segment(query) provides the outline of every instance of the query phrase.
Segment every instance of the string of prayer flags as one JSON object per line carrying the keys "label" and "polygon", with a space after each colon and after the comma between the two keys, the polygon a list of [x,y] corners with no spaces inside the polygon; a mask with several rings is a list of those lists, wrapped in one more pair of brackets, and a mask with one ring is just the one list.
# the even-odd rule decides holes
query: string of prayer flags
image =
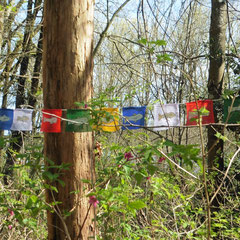
{"label": "string of prayer flags", "polygon": [[70,109],[72,110],[67,110],[67,119],[71,120],[73,121],[67,121],[66,126],[66,132],[87,132],[92,131],[90,124],[89,126],[89,121],[91,118],[90,112],[89,110],[81,109]]}
{"label": "string of prayer flags", "polygon": [[101,119],[101,124],[94,128],[100,129],[107,132],[114,132],[118,130],[119,130],[119,109],[117,108],[103,108],[102,110],[104,111],[103,116]]}
{"label": "string of prayer flags", "polygon": [[[114,132],[119,130],[119,108],[106,107],[92,111],[89,109],[70,109],[66,110],[58,109],[48,109],[42,110],[41,132],[57,133],[61,133],[61,120],[66,121],[66,125],[65,132],[89,132],[93,130],[102,130],[108,132]],[[32,117],[33,109],[0,109],[0,130],[27,131],[32,131]],[[210,124],[214,123],[213,100],[199,100],[193,102],[185,103],[186,107],[186,126],[196,126],[200,120],[202,124]],[[155,104],[153,110],[154,124],[153,126],[154,130],[165,130],[171,127],[180,126],[180,113],[179,109],[180,103],[170,104]],[[124,130],[128,129],[131,130],[138,129],[145,125],[146,105],[141,107],[122,107],[122,129]],[[236,124],[240,123],[240,95],[237,98],[224,100],[224,111],[223,122],[229,124]],[[62,116],[62,111],[66,111],[66,119],[61,118]],[[92,121],[94,124],[92,127]]]}
{"label": "string of prayer flags", "polygon": [[[233,102],[233,106],[232,103],[232,101],[233,100],[229,99],[224,100],[224,122],[227,123],[225,122],[232,124],[240,122],[240,97],[234,99],[236,100]],[[231,109],[231,104],[232,106],[233,107]]]}
{"label": "string of prayer flags", "polygon": [[167,126],[165,127],[161,127],[153,128],[156,130],[165,130],[172,126],[180,126],[179,109],[179,104],[167,104],[163,105],[155,104],[154,107],[154,126]]}
{"label": "string of prayer flags", "polygon": [[44,132],[49,132],[53,133],[53,132],[57,133],[61,132],[61,122],[60,118],[62,115],[62,109],[47,109],[43,110],[42,111],[43,115],[42,118],[41,131]]}
{"label": "string of prayer flags", "polygon": [[198,104],[198,109],[201,113],[202,120],[202,124],[207,124],[214,123],[213,103],[213,101],[211,100],[198,100],[196,105],[196,102],[192,102],[186,103],[187,119],[186,125],[197,125],[198,121],[198,115],[197,106]]}
{"label": "string of prayer flags", "polygon": [[13,122],[13,110],[11,109],[0,109],[0,129],[3,130],[10,130]]}
{"label": "string of prayer flags", "polygon": [[[125,107],[122,109],[123,119],[123,125],[126,125],[121,127],[123,130],[128,129],[138,129],[141,127],[139,126],[144,126],[144,118],[146,110],[146,106],[142,106],[144,107]],[[138,126],[130,126],[132,125],[140,125]]]}
{"label": "string of prayer flags", "polygon": [[32,114],[33,110],[31,109],[15,109],[13,113],[13,122],[11,128],[11,130],[20,131],[31,131],[32,129]]}

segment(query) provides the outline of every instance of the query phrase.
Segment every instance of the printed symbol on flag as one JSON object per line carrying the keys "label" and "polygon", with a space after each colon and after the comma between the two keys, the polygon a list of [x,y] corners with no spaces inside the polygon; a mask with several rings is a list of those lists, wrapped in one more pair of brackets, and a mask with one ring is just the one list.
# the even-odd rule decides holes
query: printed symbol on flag
{"label": "printed symbol on flag", "polygon": [[83,109],[68,109],[67,112],[67,116],[68,122],[67,120],[65,131],[68,132],[88,132],[92,131],[92,129],[89,123],[89,122],[91,119],[91,113],[89,110]]}
{"label": "printed symbol on flag", "polygon": [[122,109],[123,117],[123,124],[122,128],[123,130],[128,129],[138,129],[142,126],[144,126],[144,118],[146,110],[146,106],[141,106],[143,107],[125,107]]}
{"label": "printed symbol on flag", "polygon": [[19,116],[17,117],[17,121],[25,122],[29,121],[29,118],[26,116],[21,116],[23,117]]}
{"label": "printed symbol on flag", "polygon": [[114,122],[116,120],[112,119],[112,118],[107,120],[107,118],[102,118],[102,124],[109,124]]}
{"label": "printed symbol on flag", "polygon": [[209,124],[214,123],[213,100],[199,100],[198,101],[186,103],[187,116],[187,120],[186,125],[195,125],[199,124],[198,114],[199,112],[201,123],[202,124]]}
{"label": "printed symbol on flag", "polygon": [[118,116],[119,112],[119,109],[117,108],[105,108],[105,107],[100,110],[103,110],[98,113],[100,113],[98,121],[99,121],[97,126],[93,126],[94,129],[102,130],[108,132],[114,132],[118,130],[119,128],[118,124],[119,124]]}
{"label": "printed symbol on flag", "polygon": [[232,110],[230,106],[229,105],[228,110],[229,113],[231,109],[231,111],[231,112],[240,111],[240,106],[232,107]]}
{"label": "printed symbol on flag", "polygon": [[126,120],[136,122],[144,117],[143,116],[142,114],[134,114],[131,116],[125,116]]}
{"label": "printed symbol on flag", "polygon": [[158,117],[158,121],[159,121],[166,118],[172,118],[176,117],[176,114],[172,112],[168,112],[170,113],[167,113],[164,115],[159,114]]}
{"label": "printed symbol on flag", "polygon": [[[224,116],[223,121],[227,123],[232,124],[239,123],[240,119],[240,96],[234,99],[225,99],[224,102]],[[232,105],[232,110],[231,108]]]}
{"label": "printed symbol on flag", "polygon": [[155,104],[154,107],[154,113],[153,111],[154,119],[154,126],[156,126],[154,129],[158,131],[165,130],[166,130],[173,126],[178,126],[180,125],[179,110],[179,104]]}
{"label": "printed symbol on flag", "polygon": [[15,109],[13,113],[13,123],[11,127],[11,130],[16,131],[31,131],[32,129],[32,114],[33,110],[29,109]]}
{"label": "printed symbol on flag", "polygon": [[42,110],[43,115],[42,119],[41,130],[42,132],[57,133],[61,132],[61,123],[62,109],[46,109]]}
{"label": "printed symbol on flag", "polygon": [[[76,122],[70,122],[67,124],[72,125],[70,124],[79,125],[88,124],[88,118],[78,118],[74,119],[71,119]],[[76,123],[77,122],[79,123]]]}
{"label": "printed symbol on flag", "polygon": [[44,117],[43,122],[49,122],[51,124],[55,124],[57,122],[57,118],[56,117],[48,118]]}
{"label": "printed symbol on flag", "polygon": [[9,121],[11,119],[5,115],[1,115],[3,116],[0,116],[0,121],[5,122]]}
{"label": "printed symbol on flag", "polygon": [[3,130],[11,130],[11,128],[13,121],[13,110],[9,109],[0,109],[0,129]]}

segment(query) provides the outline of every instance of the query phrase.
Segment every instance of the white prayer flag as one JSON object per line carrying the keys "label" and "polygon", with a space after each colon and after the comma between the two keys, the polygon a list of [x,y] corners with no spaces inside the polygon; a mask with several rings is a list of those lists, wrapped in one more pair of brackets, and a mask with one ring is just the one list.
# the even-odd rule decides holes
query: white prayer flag
{"label": "white prayer flag", "polygon": [[30,109],[16,109],[14,110],[13,119],[13,123],[11,127],[11,130],[20,131],[31,131],[32,129],[32,112],[34,112]]}
{"label": "white prayer flag", "polygon": [[154,106],[154,126],[165,126],[163,127],[157,127],[153,129],[155,130],[165,130],[172,126],[180,126],[179,111],[179,104],[169,104],[161,105],[157,104],[155,105]]}

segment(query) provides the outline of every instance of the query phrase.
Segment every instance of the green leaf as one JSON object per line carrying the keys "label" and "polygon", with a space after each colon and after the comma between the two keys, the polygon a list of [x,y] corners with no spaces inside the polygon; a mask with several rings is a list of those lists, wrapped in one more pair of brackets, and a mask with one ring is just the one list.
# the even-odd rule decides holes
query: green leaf
{"label": "green leaf", "polygon": [[48,184],[44,184],[44,187],[47,189],[53,190],[54,191],[58,193],[58,192],[57,188]]}
{"label": "green leaf", "polygon": [[199,120],[196,118],[192,118],[191,117],[190,122],[197,122]]}
{"label": "green leaf", "polygon": [[203,108],[199,109],[200,114],[204,116],[207,116],[209,113],[209,109],[208,111],[205,107],[201,107]]}
{"label": "green leaf", "polygon": [[143,174],[142,174],[138,172],[135,174],[135,178],[136,180],[138,185],[140,185],[140,184],[142,181],[144,177]]}
{"label": "green leaf", "polygon": [[218,131],[215,135],[216,137],[222,140],[223,140],[224,143],[227,139],[228,138],[224,136],[220,133]]}
{"label": "green leaf", "polygon": [[137,201],[134,201],[130,203],[129,202],[129,206],[128,204],[129,208],[139,210],[145,207],[146,207],[146,205],[143,201],[139,200],[135,200]]}
{"label": "green leaf", "polygon": [[65,186],[65,182],[59,179],[57,179],[57,180],[60,184],[63,188]]}
{"label": "green leaf", "polygon": [[58,191],[56,187],[54,186],[50,186],[50,189],[58,193]]}
{"label": "green leaf", "polygon": [[29,198],[25,207],[27,208],[25,209],[31,209],[33,203],[31,198]]}
{"label": "green leaf", "polygon": [[163,54],[161,55],[156,55],[157,59],[157,63],[159,63],[167,61],[172,61],[171,56],[168,54]]}
{"label": "green leaf", "polygon": [[127,206],[128,202],[128,197],[125,195],[122,196],[122,200]]}
{"label": "green leaf", "polygon": [[46,180],[47,177],[49,180],[53,180],[53,174],[51,172],[47,171],[45,171],[44,173],[43,171],[43,176]]}
{"label": "green leaf", "polygon": [[143,38],[139,40],[138,39],[138,43],[145,45],[146,45],[148,41],[146,41],[148,40]]}
{"label": "green leaf", "polygon": [[166,46],[166,44],[167,44],[165,40],[158,40],[154,41],[151,41],[148,43],[153,44],[154,44],[158,46]]}
{"label": "green leaf", "polygon": [[31,212],[31,214],[33,217],[37,217],[37,216],[41,209],[37,207],[35,207],[31,209],[32,214]]}
{"label": "green leaf", "polygon": [[81,179],[82,182],[85,183],[91,184],[91,181],[87,179]]}
{"label": "green leaf", "polygon": [[3,137],[0,137],[0,148],[3,148],[5,146],[5,142]]}
{"label": "green leaf", "polygon": [[147,160],[151,160],[150,159],[152,156],[152,149],[148,149],[144,151],[144,156]]}
{"label": "green leaf", "polygon": [[154,175],[154,173],[159,169],[155,166],[150,164],[147,166],[148,172],[149,170],[150,175]]}

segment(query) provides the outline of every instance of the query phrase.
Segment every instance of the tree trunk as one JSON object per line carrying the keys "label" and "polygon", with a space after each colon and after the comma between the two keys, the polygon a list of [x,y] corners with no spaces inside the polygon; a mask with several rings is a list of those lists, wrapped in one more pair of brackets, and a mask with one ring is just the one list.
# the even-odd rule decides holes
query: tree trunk
{"label": "tree trunk", "polygon": [[41,27],[38,43],[37,47],[37,51],[35,56],[35,60],[33,76],[31,80],[31,88],[29,97],[28,101],[28,105],[32,106],[34,108],[36,104],[37,98],[36,100],[36,95],[38,90],[39,84],[39,80],[41,68],[42,59],[43,39],[43,27]]}
{"label": "tree trunk", "polygon": [[[28,0],[28,11],[26,19],[26,23],[23,41],[22,48],[22,52],[23,56],[21,61],[20,72],[20,76],[18,79],[17,84],[17,89],[15,106],[16,108],[20,108],[25,102],[25,84],[26,78],[25,76],[27,73],[29,62],[30,55],[25,53],[30,52],[31,43],[31,39],[30,37],[31,33],[30,29],[30,25],[32,22],[32,7],[33,3],[32,0]],[[7,150],[7,155],[4,174],[5,174],[4,179],[4,184],[8,185],[9,183],[8,178],[13,176],[13,170],[14,160],[13,158],[10,150]],[[23,142],[23,140],[20,132],[16,131],[12,131],[12,139],[15,139],[15,141],[12,141],[10,145],[10,149],[16,152],[19,152],[22,146]]]}
{"label": "tree trunk", "polygon": [[29,63],[30,55],[26,53],[28,53],[30,51],[31,47],[31,33],[32,29],[31,29],[30,25],[32,25],[33,18],[32,9],[33,4],[32,0],[28,0],[28,11],[26,21],[25,31],[24,35],[22,49],[23,47],[23,53],[22,51],[23,56],[21,62],[20,72],[20,76],[18,80],[17,94],[16,97],[16,108],[18,108],[23,104],[25,103],[25,84],[26,78],[25,76],[27,73]]}
{"label": "tree trunk", "polygon": [[[227,16],[227,10],[226,1],[218,0],[212,0],[211,16],[210,33],[210,65],[209,72],[208,87],[209,99],[220,99],[223,90],[225,62],[226,38]],[[222,171],[224,170],[223,145],[223,141],[219,139],[215,136],[216,132],[210,125],[208,131],[208,164],[209,172],[214,172],[214,167]],[[215,105],[214,109],[215,121],[217,124],[220,120],[219,115],[221,112],[222,107],[220,102],[215,102],[214,105]],[[217,195],[212,203],[211,212],[219,211],[219,205],[222,201],[221,196]],[[215,172],[214,179],[214,189],[218,186],[219,180],[218,182],[219,172]],[[224,134],[224,130],[222,126],[214,126],[215,129],[223,135]],[[210,198],[212,195],[210,193]]]}
{"label": "tree trunk", "polygon": [[[3,33],[3,29],[4,29],[3,25],[4,19],[4,12],[2,9],[0,12],[0,47],[2,45]],[[0,0],[0,4],[3,8],[4,4],[3,0]]]}
{"label": "tree trunk", "polygon": [[[44,12],[43,58],[43,83],[44,109],[70,109],[75,108],[74,102],[87,101],[92,97],[92,81],[93,59],[92,55],[93,43],[93,0],[53,0],[49,1],[45,1]],[[51,160],[57,165],[65,163],[70,164],[70,170],[63,171],[64,174],[60,175],[61,179],[66,184],[63,188],[58,181],[48,183],[58,188],[58,193],[47,190],[46,195],[47,202],[52,203],[54,195],[55,201],[62,202],[58,206],[61,213],[72,210],[71,215],[65,218],[65,228],[61,217],[55,213],[48,212],[47,220],[48,222],[48,240],[64,240],[62,239],[82,240],[88,239],[94,235],[95,227],[93,223],[94,215],[93,207],[90,207],[86,194],[91,188],[90,184],[83,184],[80,179],[88,179],[93,181],[94,177],[93,146],[93,136],[91,132],[83,133],[78,133],[64,132],[60,133],[44,133],[44,152],[46,157]]]}
{"label": "tree trunk", "polygon": [[[210,36],[210,63],[208,85],[208,91],[210,99],[220,99],[222,94],[223,86],[224,74],[225,62],[226,36],[227,18],[227,14],[226,1],[212,0],[212,11],[211,15]],[[208,147],[209,151],[208,156],[209,166],[210,170],[215,166],[219,165],[219,169],[223,171],[223,142],[219,140],[215,136],[216,132],[210,126],[208,130]],[[219,122],[218,111],[215,111],[215,123]],[[213,163],[216,158],[218,162]],[[219,128],[219,129],[221,133],[221,128]]]}

